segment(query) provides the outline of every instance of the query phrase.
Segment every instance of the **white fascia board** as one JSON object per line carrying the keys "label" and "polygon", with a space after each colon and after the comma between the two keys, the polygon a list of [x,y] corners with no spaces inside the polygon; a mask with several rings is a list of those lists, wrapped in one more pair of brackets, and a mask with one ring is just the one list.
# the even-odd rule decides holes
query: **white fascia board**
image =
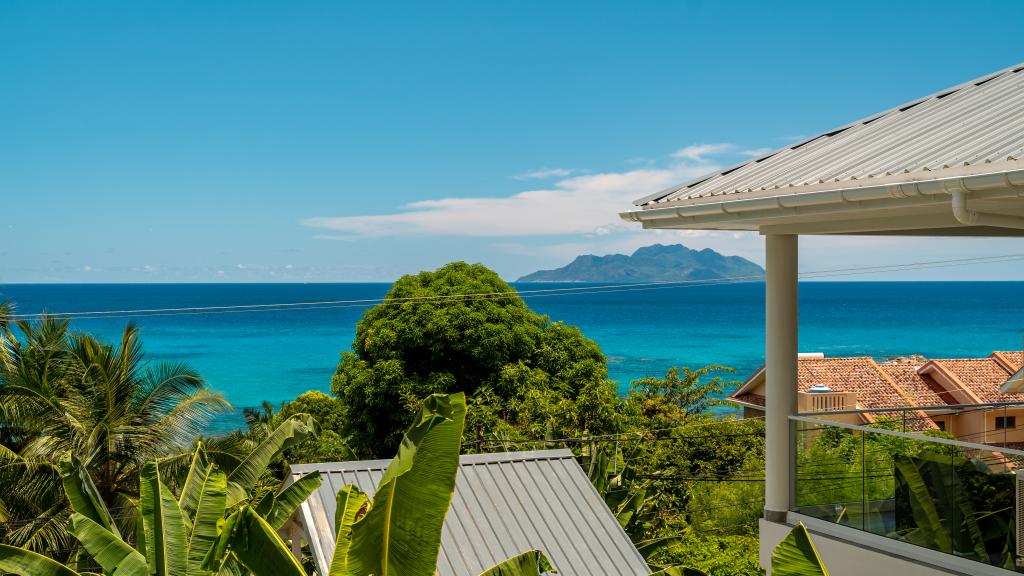
{"label": "white fascia board", "polygon": [[1024,169],[870,186],[863,186],[736,198],[725,195],[721,201],[708,201],[704,198],[691,202],[619,213],[625,221],[642,222],[645,228],[682,227],[689,225],[702,228],[724,225],[755,229],[760,221],[780,218],[808,216],[848,211],[883,210],[895,208],[933,207],[950,201],[955,190],[964,190],[973,198],[1024,198]]}

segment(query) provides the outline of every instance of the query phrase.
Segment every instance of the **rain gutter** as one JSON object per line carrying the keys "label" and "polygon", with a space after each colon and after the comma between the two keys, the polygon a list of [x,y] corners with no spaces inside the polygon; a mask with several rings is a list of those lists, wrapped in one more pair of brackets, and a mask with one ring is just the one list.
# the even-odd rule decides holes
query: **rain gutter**
{"label": "rain gutter", "polygon": [[954,218],[966,225],[1024,229],[1024,217],[973,211],[967,208],[967,198],[986,199],[1024,198],[1024,169],[987,174],[980,174],[924,181],[918,181],[843,189],[787,194],[775,196],[683,205],[632,211],[619,214],[621,218],[628,221],[647,223],[656,227],[659,220],[685,220],[697,224],[749,222],[760,218],[790,215],[833,213],[851,210],[878,209],[903,206],[934,205],[953,199],[952,206]]}

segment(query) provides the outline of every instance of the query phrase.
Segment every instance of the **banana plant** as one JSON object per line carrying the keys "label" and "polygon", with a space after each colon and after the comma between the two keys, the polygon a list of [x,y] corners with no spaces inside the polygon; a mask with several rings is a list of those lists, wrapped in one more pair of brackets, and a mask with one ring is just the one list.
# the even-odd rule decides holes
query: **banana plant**
{"label": "banana plant", "polygon": [[776,576],[829,576],[829,572],[823,563],[803,523],[798,523],[773,551],[771,558],[771,575]]}
{"label": "banana plant", "polygon": [[[651,567],[656,565],[651,561],[658,553],[684,541],[683,535],[676,535],[644,539],[645,527],[642,520],[651,505],[649,494],[650,482],[640,482],[635,471],[619,448],[609,450],[601,446],[592,448],[588,475],[594,487],[615,516],[620,525],[634,543],[638,551]],[[682,568],[674,567],[678,574],[683,574]],[[618,461],[621,457],[622,465],[618,467]],[[700,574],[696,572],[687,572],[687,574]]]}
{"label": "banana plant", "polygon": [[[61,468],[64,488],[73,510],[69,529],[107,576],[206,576],[239,574],[301,576],[306,574],[277,533],[299,506],[320,484],[319,474],[311,473],[276,492],[270,492],[254,503],[247,500],[249,492],[277,452],[315,432],[315,424],[308,415],[298,414],[285,422],[227,473],[211,462],[201,442],[195,449],[180,495],[176,497],[169,488],[157,462],[146,463],[141,471],[134,547],[123,537],[87,471],[75,461],[65,462]],[[0,572],[28,576],[73,576],[79,573],[50,559],[19,548],[0,546]]]}
{"label": "banana plant", "polygon": [[[897,536],[914,544],[1000,566],[1013,572],[1015,566],[1011,545],[1008,540],[1013,531],[1013,492],[1014,480],[1011,475],[995,473],[981,459],[970,459],[943,453],[923,452],[915,456],[895,455],[894,460],[897,501]],[[971,493],[983,493],[989,495],[984,499],[985,509],[978,510]],[[899,514],[900,502],[904,503],[908,513]]]}
{"label": "banana plant", "polygon": [[[225,519],[229,497],[229,476],[209,461],[201,445],[196,449],[181,495],[176,499],[163,480],[156,462],[145,465],[141,473],[138,533],[134,549],[99,522],[77,512],[72,516],[72,532],[107,574],[114,576],[143,576],[150,573],[159,576],[195,576],[225,573],[239,573],[243,564],[256,576],[277,574],[301,576],[304,572],[277,532],[306,497],[319,486],[319,476],[314,474],[305,476],[278,493],[267,496],[255,506],[267,514],[262,517],[253,506],[243,505]],[[259,556],[261,562],[252,562],[253,556]]]}
{"label": "banana plant", "polygon": [[[466,397],[462,394],[432,396],[427,398],[387,468],[373,497],[361,492],[354,486],[347,486],[337,493],[338,504],[335,518],[336,536],[334,554],[329,572],[329,576],[431,576],[435,573],[444,517],[452,504],[466,413]],[[241,511],[226,520],[212,558],[222,558],[219,549],[230,551],[253,575],[303,576],[302,568],[275,557],[267,559],[273,533],[255,526],[261,517],[252,512],[246,521],[250,524],[242,527],[242,519],[233,520]],[[541,550],[529,550],[485,572],[483,576],[537,576],[554,570]]]}

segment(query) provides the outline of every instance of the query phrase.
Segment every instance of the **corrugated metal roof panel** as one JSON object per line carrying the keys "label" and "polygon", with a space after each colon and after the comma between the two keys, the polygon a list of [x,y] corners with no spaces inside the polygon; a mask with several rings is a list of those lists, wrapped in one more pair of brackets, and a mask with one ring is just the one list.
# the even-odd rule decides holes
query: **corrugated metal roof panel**
{"label": "corrugated metal roof panel", "polygon": [[[562,576],[641,575],[650,573],[647,565],[568,449],[461,456],[453,500],[444,524],[437,570],[438,576],[475,576],[499,562],[533,548],[542,549]],[[320,573],[325,573],[333,552],[335,537],[333,521],[336,508],[336,494],[344,486],[354,484],[367,493],[373,494],[390,460],[294,465],[291,470],[292,479],[317,470],[323,479],[321,486],[302,506],[300,515]]]}
{"label": "corrugated metal roof panel", "polygon": [[635,204],[648,208],[656,208],[670,202],[697,201],[714,197],[773,190],[795,191],[796,187],[835,183],[859,184],[864,180],[903,174],[914,180],[925,174],[930,178],[940,178],[942,170],[1000,162],[1010,162],[1016,170],[1024,165],[1024,63],[836,129],[767,155],[638,200]]}

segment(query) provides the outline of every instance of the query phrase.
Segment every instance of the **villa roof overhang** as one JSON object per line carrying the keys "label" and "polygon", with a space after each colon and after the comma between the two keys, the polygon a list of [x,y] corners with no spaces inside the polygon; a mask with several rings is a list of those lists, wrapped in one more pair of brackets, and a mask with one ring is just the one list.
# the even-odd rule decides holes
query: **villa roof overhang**
{"label": "villa roof overhang", "polygon": [[1000,392],[1004,394],[1015,393],[1024,393],[1024,367],[1022,367],[1001,386]]}
{"label": "villa roof overhang", "polygon": [[638,200],[638,209],[620,214],[623,219],[642,223],[644,228],[746,230],[784,234],[859,234],[957,236],[1024,236],[1024,63],[895,108],[744,163]]}

